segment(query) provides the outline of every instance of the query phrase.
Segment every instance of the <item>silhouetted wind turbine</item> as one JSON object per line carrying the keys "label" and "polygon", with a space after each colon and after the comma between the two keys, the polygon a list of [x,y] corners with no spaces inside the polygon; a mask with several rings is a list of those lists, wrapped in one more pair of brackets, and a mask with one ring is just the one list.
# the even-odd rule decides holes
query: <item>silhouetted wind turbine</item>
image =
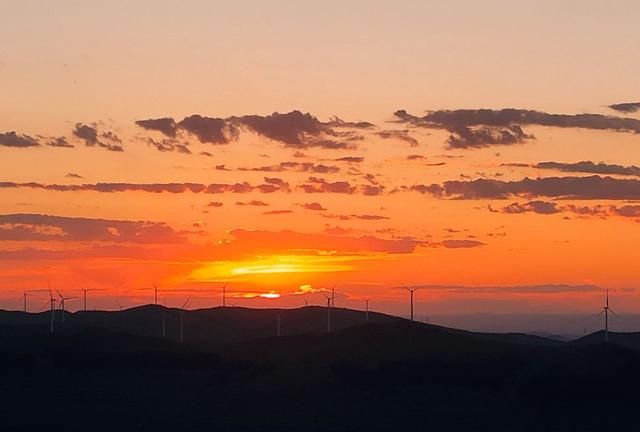
{"label": "silhouetted wind turbine", "polygon": [[364,299],[365,303],[365,321],[368,321],[369,319],[369,303],[370,299]]}
{"label": "silhouetted wind turbine", "polygon": [[48,288],[50,296],[50,334],[54,334],[55,328],[55,299],[53,296],[50,286],[50,282],[48,280]]}
{"label": "silhouetted wind turbine", "polygon": [[280,337],[281,335],[281,316],[279,313],[277,316],[277,337]]}
{"label": "silhouetted wind turbine", "polygon": [[158,289],[157,285],[153,285],[154,291],[154,305],[157,305],[158,303]]}
{"label": "silhouetted wind turbine", "polygon": [[609,305],[609,300],[608,287],[606,290],[605,303],[602,311],[599,315],[604,315],[605,324],[604,333],[604,339],[605,343],[608,343],[609,336],[608,319],[608,315],[610,311],[614,316],[618,316],[617,315]]}
{"label": "silhouetted wind turbine", "polygon": [[226,285],[223,285],[222,290],[222,306],[223,308],[226,307]]}
{"label": "silhouetted wind turbine", "polygon": [[24,291],[23,296],[23,310],[26,314],[27,310],[27,296],[29,295],[27,291]]}
{"label": "silhouetted wind turbine", "polygon": [[184,311],[191,299],[189,296],[180,309],[180,334],[179,332],[180,338],[180,343],[184,343]]}
{"label": "silhouetted wind turbine", "polygon": [[87,292],[92,291],[97,291],[101,289],[83,289],[83,311],[87,312]]}
{"label": "silhouetted wind turbine", "polygon": [[327,300],[327,333],[331,333],[331,310],[333,301],[335,294],[333,290],[332,290],[331,294],[328,294],[324,291],[320,291],[322,294]]}
{"label": "silhouetted wind turbine", "polygon": [[403,284],[401,284],[403,288],[410,292],[410,320],[414,322],[414,292],[418,290],[420,288],[414,287],[408,287]]}
{"label": "silhouetted wind turbine", "polygon": [[56,290],[57,293],[60,298],[61,299],[59,304],[62,315],[61,322],[64,323],[65,315],[65,301],[68,300],[75,299],[78,297],[64,297],[61,293],[60,291]]}

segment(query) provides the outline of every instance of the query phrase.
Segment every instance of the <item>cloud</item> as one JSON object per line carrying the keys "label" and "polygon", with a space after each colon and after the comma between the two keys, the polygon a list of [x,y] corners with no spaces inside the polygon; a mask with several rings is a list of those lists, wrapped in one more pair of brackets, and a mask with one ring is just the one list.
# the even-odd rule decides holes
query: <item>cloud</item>
{"label": "cloud", "polygon": [[75,173],[70,172],[66,174],[65,177],[70,178],[78,179],[82,179],[84,177],[76,173]]}
{"label": "cloud", "polygon": [[[521,203],[513,203],[501,209],[501,213],[512,214],[534,213],[546,215],[551,215],[561,213],[571,213],[581,217],[591,217],[606,218],[614,216],[632,218],[640,218],[640,205],[626,205],[622,206],[608,205],[582,206],[578,206],[573,204],[563,205],[554,202],[536,201]],[[489,211],[496,211],[490,207]]]}
{"label": "cloud", "polygon": [[261,214],[266,215],[276,215],[289,214],[294,212],[291,210],[272,210],[270,211],[266,211]]}
{"label": "cloud", "polygon": [[500,110],[486,109],[475,109],[441,110],[431,111],[421,117],[412,115],[403,110],[396,111],[395,116],[398,122],[420,127],[445,129],[453,133],[448,140],[449,146],[455,148],[472,148],[493,145],[506,145],[520,143],[534,137],[524,133],[520,126],[526,125],[611,131],[640,133],[640,120],[594,114],[553,114],[539,111],[509,108]]}
{"label": "cloud", "polygon": [[458,127],[450,130],[452,133],[447,140],[449,148],[456,149],[481,148],[498,145],[508,145],[524,143],[526,140],[535,139],[534,136],[525,134],[521,127],[514,125],[513,126],[502,128],[480,127],[470,128],[472,127]]}
{"label": "cloud", "polygon": [[390,218],[385,216],[380,215],[368,214],[324,214],[323,217],[332,219],[347,220],[359,220],[372,221],[387,220]]}
{"label": "cloud", "polygon": [[608,107],[613,110],[627,114],[632,113],[634,113],[640,111],[640,102],[632,102],[628,103],[621,103],[609,105]]}
{"label": "cloud", "polygon": [[120,143],[122,143],[119,137],[114,133],[109,131],[100,133],[95,126],[91,126],[80,123],[76,123],[73,133],[74,136],[84,141],[85,145],[91,147],[96,146],[96,145],[109,151],[119,152],[123,152],[124,150]]}
{"label": "cloud", "polygon": [[633,200],[640,199],[640,180],[630,179],[619,179],[594,175],[586,177],[552,177],[531,179],[527,178],[515,181],[506,181],[487,179],[480,179],[465,181],[447,181],[441,184],[403,186],[399,190],[413,191],[441,198],[466,199],[504,199],[512,196],[535,197],[546,197],[562,199],[574,199],[579,200],[596,199],[619,200]]}
{"label": "cloud", "polygon": [[34,147],[40,146],[40,143],[34,138],[30,136],[26,135],[19,135],[14,131],[10,131],[12,132],[0,133],[0,146],[19,148]]}
{"label": "cloud", "polygon": [[531,165],[525,165],[533,168],[542,169],[556,170],[564,172],[576,172],[596,174],[603,174],[629,176],[640,176],[640,167],[636,166],[625,166],[613,164],[607,164],[602,162],[596,163],[589,161],[582,161],[574,163],[567,163],[548,161],[550,162],[542,162]]}
{"label": "cloud", "polygon": [[236,126],[228,122],[224,119],[218,118],[205,117],[195,114],[185,118],[177,124],[182,129],[197,137],[201,143],[220,144],[227,144],[232,141],[236,141],[239,136],[239,132]]}
{"label": "cloud", "polygon": [[223,206],[223,203],[221,202],[216,201],[212,201],[207,204],[207,207],[213,207],[218,208]]}
{"label": "cloud", "polygon": [[476,248],[475,247],[485,246],[485,243],[475,240],[464,239],[460,240],[454,239],[449,239],[436,243],[431,243],[432,246],[440,246],[449,249]]}
{"label": "cloud", "polygon": [[344,156],[346,157],[342,157],[334,159],[335,162],[339,162],[356,163],[360,163],[364,162],[365,157],[349,156]]}
{"label": "cloud", "polygon": [[411,239],[382,239],[371,236],[350,237],[321,234],[301,233],[286,230],[277,232],[237,229],[230,232],[234,239],[231,244],[236,243],[240,246],[247,245],[269,251],[299,251],[303,250],[324,251],[334,251],[340,253],[353,253],[376,252],[395,254],[413,253],[419,242]]}
{"label": "cloud", "polygon": [[353,185],[347,181],[342,181],[330,182],[322,178],[314,177],[309,177],[306,183],[300,185],[297,187],[307,193],[329,193],[350,194],[354,194],[358,193],[369,196],[381,195],[384,190],[384,186],[380,185]]}
{"label": "cloud", "polygon": [[409,134],[409,130],[385,130],[377,132],[376,131],[376,135],[384,139],[395,139],[409,143],[411,147],[415,147],[419,144],[417,140]]}
{"label": "cloud", "polygon": [[613,213],[619,216],[628,217],[635,217],[640,218],[640,205],[627,205],[619,207],[612,207]]}
{"label": "cloud", "polygon": [[79,242],[92,241],[147,244],[160,243],[183,243],[185,239],[164,222],[130,221],[81,218],[77,217],[66,217],[36,214],[9,214],[0,216],[0,240],[9,241],[74,241]]}
{"label": "cloud", "polygon": [[338,128],[363,129],[370,129],[376,126],[372,123],[364,121],[353,122],[351,121],[345,121],[335,116],[330,119],[330,122],[324,123],[326,126]]}
{"label": "cloud", "polygon": [[48,146],[62,148],[72,148],[76,147],[68,142],[66,137],[62,136],[60,137],[53,137],[48,140],[46,144]]}
{"label": "cloud", "polygon": [[307,172],[319,174],[330,174],[340,172],[340,167],[321,164],[317,164],[310,162],[282,162],[277,165],[273,165],[258,167],[247,168],[245,167],[238,168],[238,171],[247,171],[270,172],[282,172],[286,171],[299,172]]}
{"label": "cloud", "polygon": [[61,192],[70,192],[87,191],[105,193],[128,192],[169,193],[177,194],[186,192],[212,194],[261,192],[259,193],[290,192],[290,185],[282,179],[274,178],[265,178],[263,184],[252,185],[246,182],[229,184],[225,183],[214,183],[209,185],[198,183],[108,183],[80,184],[46,184],[34,182],[19,183],[13,182],[0,182],[0,188],[27,188]]}
{"label": "cloud", "polygon": [[178,126],[173,118],[167,117],[162,118],[152,119],[140,120],[135,122],[136,125],[143,128],[147,130],[153,130],[158,131],[169,137],[173,138],[176,137],[177,131]]}
{"label": "cloud", "polygon": [[532,201],[521,204],[519,203],[513,203],[503,208],[502,211],[504,213],[513,214],[517,214],[531,212],[541,214],[555,214],[561,212],[561,208],[558,207],[556,203],[536,200],[537,201]]}
{"label": "cloud", "polygon": [[295,110],[288,113],[281,114],[276,112],[266,116],[256,115],[247,115],[224,118],[205,117],[197,114],[193,114],[176,123],[174,119],[169,117],[141,120],[136,121],[136,125],[145,129],[157,131],[170,138],[175,138],[180,131],[185,131],[197,137],[200,142],[214,144],[227,144],[239,139],[241,128],[284,144],[285,146],[300,149],[315,147],[331,149],[345,149],[355,147],[353,141],[361,140],[362,136],[357,134],[354,130],[373,128],[373,124],[366,122],[349,122],[334,117],[328,122],[322,122],[310,114]]}
{"label": "cloud", "polygon": [[255,200],[250,200],[252,201],[245,202],[239,201],[235,203],[235,205],[240,206],[269,206],[269,204],[263,201]]}
{"label": "cloud", "polygon": [[247,115],[233,118],[233,120],[245,127],[258,134],[283,143],[287,146],[304,148],[312,146],[317,142],[320,137],[328,133],[333,135],[329,126],[321,122],[315,117],[308,113],[304,114],[297,110],[286,114],[281,114],[276,112],[268,116],[252,115]]}
{"label": "cloud", "polygon": [[158,151],[163,152],[171,152],[175,151],[179,153],[186,154],[190,154],[192,153],[186,144],[187,143],[182,143],[177,140],[172,138],[164,139],[158,141],[150,137],[147,138],[147,143],[155,147]]}
{"label": "cloud", "polygon": [[309,203],[301,204],[301,207],[307,210],[320,211],[326,211],[327,209],[323,207],[320,203],[316,202],[313,202]]}

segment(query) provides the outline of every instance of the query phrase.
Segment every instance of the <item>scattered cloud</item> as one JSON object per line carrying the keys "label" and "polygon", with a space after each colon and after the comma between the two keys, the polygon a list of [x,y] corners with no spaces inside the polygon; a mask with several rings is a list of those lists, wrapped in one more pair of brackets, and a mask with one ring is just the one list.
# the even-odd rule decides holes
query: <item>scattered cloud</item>
{"label": "scattered cloud", "polygon": [[167,117],[163,118],[140,120],[136,121],[135,124],[140,127],[149,130],[153,130],[158,131],[167,136],[172,138],[176,137],[178,125],[176,123],[173,118]]}
{"label": "scattered cloud", "polygon": [[287,171],[298,172],[307,172],[319,174],[330,174],[339,172],[340,168],[336,166],[317,164],[310,162],[282,162],[276,165],[273,165],[249,168],[243,167],[238,168],[238,171],[247,171],[270,172],[283,172]]}
{"label": "scattered cloud", "polygon": [[630,166],[625,166],[614,164],[608,164],[603,162],[595,163],[591,161],[583,161],[572,163],[568,163],[549,161],[547,162],[541,162],[534,164],[513,163],[503,164],[503,166],[514,167],[524,167],[540,169],[553,170],[564,172],[570,172],[611,175],[632,176],[640,176],[640,167],[632,165]]}
{"label": "scattered cloud", "polygon": [[34,147],[41,146],[37,139],[27,135],[19,135],[14,131],[10,131],[12,132],[0,133],[0,146],[19,148]]}
{"label": "scattered cloud", "polygon": [[306,203],[299,205],[303,208],[307,210],[320,211],[326,211],[327,209],[317,202],[312,202],[310,203]]}
{"label": "scattered cloud", "polygon": [[69,143],[66,137],[62,136],[60,137],[53,137],[48,139],[46,143],[47,146],[62,148],[74,148],[75,146]]}
{"label": "scattered cloud", "polygon": [[633,200],[640,199],[640,180],[630,179],[619,179],[594,175],[586,177],[553,177],[507,181],[488,179],[480,179],[464,181],[447,181],[442,184],[404,186],[397,190],[408,190],[430,195],[441,198],[466,199],[504,199],[512,196],[535,197],[547,197],[561,199],[572,199],[581,200],[596,199],[619,200]]}
{"label": "scattered cloud", "polygon": [[253,200],[245,202],[240,201],[236,202],[235,205],[240,206],[269,206],[269,204],[263,201],[256,200]]}
{"label": "scattered cloud", "polygon": [[74,241],[78,242],[93,241],[125,243],[141,243],[145,244],[158,243],[183,243],[185,239],[164,222],[132,221],[113,220],[55,216],[38,214],[9,214],[0,216],[0,239],[6,241]]}
{"label": "scattered cloud", "polygon": [[521,127],[528,125],[565,128],[574,128],[623,132],[640,133],[640,120],[594,114],[553,114],[539,111],[509,108],[500,110],[484,109],[437,110],[428,112],[425,116],[416,116],[408,113],[404,110],[395,111],[395,116],[398,122],[418,127],[445,129],[452,133],[447,142],[451,148],[476,148],[497,145],[508,145],[521,143],[534,137],[525,133]]}
{"label": "scattered cloud", "polygon": [[632,102],[628,103],[621,103],[609,105],[608,107],[613,110],[623,113],[627,114],[634,113],[640,111],[640,102]]}
{"label": "scattered cloud", "polygon": [[291,210],[272,210],[270,211],[266,211],[261,214],[266,215],[276,215],[289,214],[294,212]]}
{"label": "scattered cloud", "polygon": [[402,141],[409,143],[411,147],[415,147],[419,145],[418,140],[411,136],[408,130],[385,130],[374,133],[379,137],[385,139],[394,139]]}
{"label": "scattered cloud", "polygon": [[220,118],[205,117],[195,114],[185,118],[177,124],[180,128],[195,136],[201,143],[218,144],[228,144],[229,142],[237,140],[239,136],[239,132],[236,126]]}
{"label": "scattered cloud", "polygon": [[123,152],[124,150],[121,139],[114,133],[110,131],[104,132],[99,132],[96,126],[91,126],[77,122],[73,131],[73,135],[81,140],[89,147],[97,146],[113,152]]}
{"label": "scattered cloud", "polygon": [[25,188],[38,189],[61,192],[69,192],[86,191],[106,193],[127,192],[172,193],[176,194],[188,192],[195,193],[215,194],[230,193],[242,193],[257,192],[261,193],[290,192],[290,185],[282,179],[274,178],[265,178],[263,184],[252,185],[246,182],[238,183],[213,183],[208,185],[199,183],[106,183],[80,184],[46,184],[34,182],[21,183],[11,182],[0,182],[0,188]]}

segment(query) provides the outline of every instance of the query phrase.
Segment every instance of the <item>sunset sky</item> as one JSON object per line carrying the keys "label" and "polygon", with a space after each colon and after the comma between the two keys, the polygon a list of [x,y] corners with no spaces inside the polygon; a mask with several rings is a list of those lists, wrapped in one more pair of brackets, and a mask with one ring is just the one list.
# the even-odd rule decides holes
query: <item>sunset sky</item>
{"label": "sunset sky", "polygon": [[408,315],[408,294],[401,286],[416,287],[417,314],[598,312],[607,287],[619,312],[630,313],[640,309],[640,79],[639,1],[408,1],[189,1],[5,1],[0,2],[0,249],[0,308],[20,308],[24,291],[31,291],[33,311],[47,303],[47,284],[73,297],[90,288],[90,307],[112,309],[151,302],[156,284],[163,304],[177,307],[192,295],[191,308],[218,306],[226,284],[229,304],[251,307],[295,307],[326,302],[322,291],[336,288],[336,306],[363,308],[367,298],[375,310]]}

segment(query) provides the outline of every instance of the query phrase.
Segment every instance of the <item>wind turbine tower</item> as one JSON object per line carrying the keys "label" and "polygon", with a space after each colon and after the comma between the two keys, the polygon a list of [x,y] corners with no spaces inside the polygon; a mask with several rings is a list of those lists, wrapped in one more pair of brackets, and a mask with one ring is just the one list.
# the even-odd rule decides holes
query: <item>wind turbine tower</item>
{"label": "wind turbine tower", "polygon": [[410,320],[414,322],[414,292],[418,290],[418,288],[416,287],[408,287],[404,285],[402,285],[403,288],[410,292]]}
{"label": "wind turbine tower", "polygon": [[370,299],[365,299],[365,321],[368,321],[369,319],[369,303]]}
{"label": "wind turbine tower", "polygon": [[179,332],[180,340],[179,338],[180,343],[184,343],[184,311],[191,299],[191,297],[189,297],[184,303],[180,309],[180,334]]}
{"label": "wind turbine tower", "polygon": [[226,285],[223,285],[222,290],[222,306],[223,308],[226,307]]}
{"label": "wind turbine tower", "polygon": [[331,313],[332,305],[334,297],[334,293],[333,289],[331,294],[327,294],[326,292],[322,291],[322,293],[325,297],[327,300],[327,333],[331,333]]}
{"label": "wind turbine tower", "polygon": [[279,313],[277,316],[277,337],[280,337],[281,335],[281,316]]}
{"label": "wind turbine tower", "polygon": [[605,300],[605,304],[602,311],[599,315],[604,315],[604,339],[605,343],[608,343],[609,337],[609,330],[608,326],[609,318],[609,312],[610,312],[615,316],[616,316],[615,312],[613,310],[609,305],[609,301],[608,288],[606,291]]}

